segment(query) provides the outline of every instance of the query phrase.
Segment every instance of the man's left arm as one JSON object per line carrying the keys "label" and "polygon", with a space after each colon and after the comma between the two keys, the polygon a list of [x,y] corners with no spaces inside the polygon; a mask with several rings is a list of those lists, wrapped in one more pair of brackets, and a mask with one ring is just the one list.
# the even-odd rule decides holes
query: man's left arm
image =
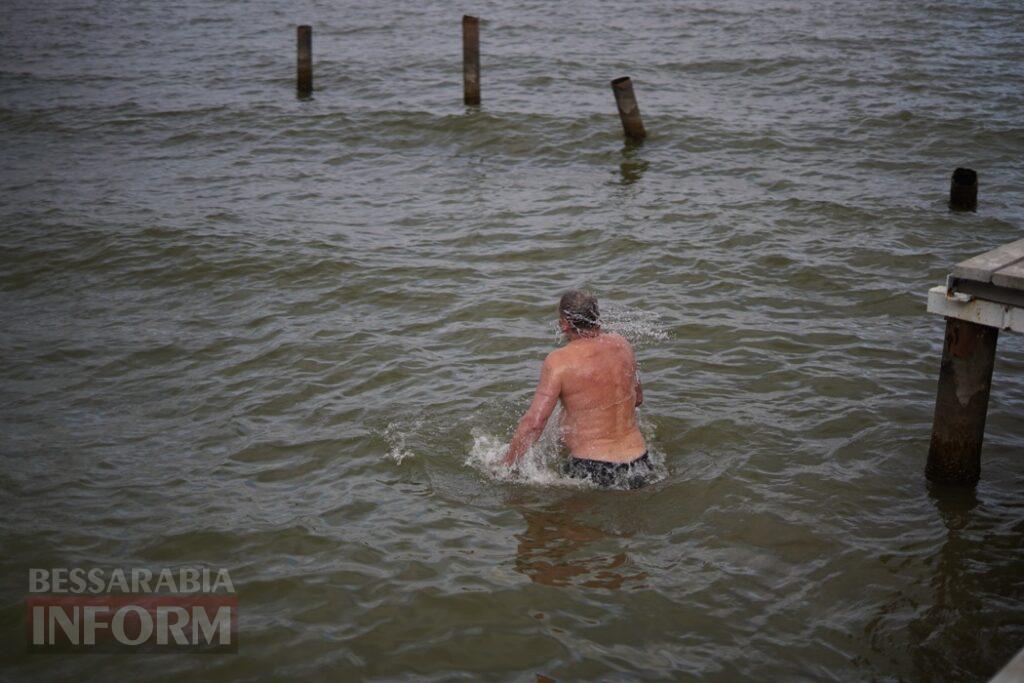
{"label": "man's left arm", "polygon": [[559,375],[549,354],[542,367],[540,381],[531,404],[519,423],[502,462],[507,466],[512,466],[540,436],[559,398],[561,390]]}

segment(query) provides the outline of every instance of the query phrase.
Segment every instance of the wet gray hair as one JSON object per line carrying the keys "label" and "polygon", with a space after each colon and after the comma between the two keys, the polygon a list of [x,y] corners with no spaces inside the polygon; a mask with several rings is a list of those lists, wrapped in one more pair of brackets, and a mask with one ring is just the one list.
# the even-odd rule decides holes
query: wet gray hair
{"label": "wet gray hair", "polygon": [[560,313],[573,328],[578,331],[586,331],[600,328],[600,317],[597,298],[589,292],[578,290],[572,290],[565,293],[560,299],[559,308]]}

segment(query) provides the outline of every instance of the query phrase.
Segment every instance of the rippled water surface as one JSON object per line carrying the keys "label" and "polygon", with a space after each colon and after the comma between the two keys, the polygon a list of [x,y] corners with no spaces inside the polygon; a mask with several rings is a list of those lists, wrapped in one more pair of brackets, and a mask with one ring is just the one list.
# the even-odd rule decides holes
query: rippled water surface
{"label": "rippled water surface", "polygon": [[[979,485],[972,495],[927,489],[923,477],[944,323],[924,310],[926,293],[958,260],[1020,237],[1024,203],[1024,8],[1016,0],[919,2],[469,3],[9,1],[0,8],[0,510],[0,623],[4,679],[256,680],[267,677],[396,680],[628,680],[640,678],[731,680],[984,680],[1024,643],[1024,338],[1005,332],[1000,340]],[[543,355],[555,345],[554,302],[563,289],[593,287],[614,323],[634,342],[647,391],[640,421],[665,477],[647,490],[615,493],[571,486],[553,472],[557,448],[549,439],[526,478],[495,478],[489,466],[528,403]],[[178,567],[228,567],[240,595],[239,655],[42,656],[23,652],[28,567]],[[464,11],[482,16],[483,106],[462,106],[459,19]],[[624,145],[608,82],[630,74],[650,136],[643,145]],[[306,102],[294,97],[295,23],[314,25],[315,95]],[[950,215],[944,203],[955,166],[979,170],[980,210]]]}

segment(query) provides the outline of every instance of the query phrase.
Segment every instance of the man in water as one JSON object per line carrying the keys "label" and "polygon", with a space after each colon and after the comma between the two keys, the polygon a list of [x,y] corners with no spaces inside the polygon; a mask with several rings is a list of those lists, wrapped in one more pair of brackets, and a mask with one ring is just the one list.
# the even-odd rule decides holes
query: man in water
{"label": "man in water", "polygon": [[504,464],[512,466],[540,436],[556,404],[562,403],[561,436],[572,454],[565,469],[570,476],[589,479],[602,486],[640,487],[652,469],[643,438],[638,428],[635,408],[644,401],[632,348],[621,335],[601,331],[597,299],[590,293],[573,290],[562,296],[559,306],[559,326],[568,340],[568,345],[551,352],[544,361],[539,384],[531,405],[519,423],[503,460]]}

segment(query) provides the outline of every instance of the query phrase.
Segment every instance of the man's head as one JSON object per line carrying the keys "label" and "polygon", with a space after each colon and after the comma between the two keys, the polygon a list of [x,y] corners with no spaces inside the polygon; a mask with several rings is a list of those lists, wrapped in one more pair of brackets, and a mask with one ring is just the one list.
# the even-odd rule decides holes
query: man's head
{"label": "man's head", "polygon": [[560,326],[563,332],[568,335],[577,336],[595,332],[600,330],[600,316],[596,297],[588,292],[577,290],[572,290],[567,292],[562,296],[559,304]]}

